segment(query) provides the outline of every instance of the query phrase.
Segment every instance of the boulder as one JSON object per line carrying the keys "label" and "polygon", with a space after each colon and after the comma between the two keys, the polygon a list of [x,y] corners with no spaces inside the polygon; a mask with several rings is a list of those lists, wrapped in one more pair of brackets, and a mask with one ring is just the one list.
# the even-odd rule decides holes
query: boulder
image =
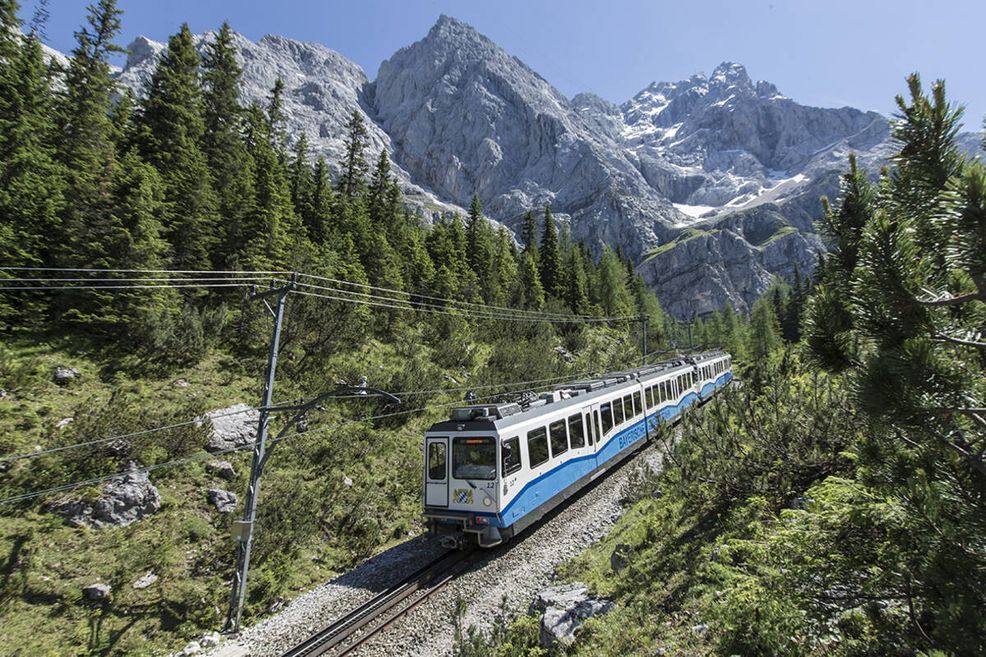
{"label": "boulder", "polygon": [[569,363],[574,363],[576,359],[565,347],[560,345],[553,348],[553,351],[557,354],[564,360]]}
{"label": "boulder", "polygon": [[79,500],[70,500],[52,506],[51,510],[61,515],[73,526],[85,526],[97,528],[127,526],[160,510],[161,500],[159,492],[149,479],[147,472],[139,468],[138,464],[131,462],[128,471],[109,482],[94,502]]}
{"label": "boulder", "polygon": [[611,568],[614,573],[618,573],[624,569],[628,564],[630,555],[632,554],[632,547],[627,544],[618,544],[614,549],[610,557]]}
{"label": "boulder", "polygon": [[609,612],[614,606],[614,602],[593,597],[589,594],[587,586],[581,583],[575,583],[555,585],[540,592],[531,605],[531,609],[541,615],[540,632],[540,644],[546,648],[556,644],[568,646],[574,642],[576,632],[586,619]]}
{"label": "boulder", "polygon": [[132,584],[132,587],[137,590],[141,590],[147,588],[157,581],[158,577],[153,571],[148,571],[147,573]]}
{"label": "boulder", "polygon": [[211,461],[207,463],[206,468],[207,472],[214,475],[227,480],[235,480],[235,470],[233,465],[228,461]]}
{"label": "boulder", "polygon": [[222,451],[242,447],[255,441],[260,412],[246,404],[237,404],[227,408],[219,409],[207,413],[200,421],[209,421],[212,427],[207,446],[210,451]]}
{"label": "boulder", "polygon": [[202,647],[206,649],[212,648],[218,645],[221,640],[221,635],[217,632],[212,632],[206,634],[199,639],[199,642]]}
{"label": "boulder", "polygon": [[86,600],[93,602],[107,600],[110,596],[112,588],[108,585],[103,583],[95,583],[84,587],[82,590],[83,595]]}
{"label": "boulder", "polygon": [[59,385],[66,385],[79,376],[80,372],[74,368],[62,366],[55,366],[53,374],[53,381]]}
{"label": "boulder", "polygon": [[210,489],[206,492],[209,503],[213,505],[219,513],[229,513],[235,511],[237,503],[237,497],[235,493],[220,489]]}

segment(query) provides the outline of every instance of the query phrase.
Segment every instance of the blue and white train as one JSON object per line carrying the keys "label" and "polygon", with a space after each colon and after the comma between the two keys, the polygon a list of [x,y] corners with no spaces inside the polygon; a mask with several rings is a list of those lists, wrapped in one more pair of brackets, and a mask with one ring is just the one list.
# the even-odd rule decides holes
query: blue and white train
{"label": "blue and white train", "polygon": [[440,535],[445,547],[463,547],[471,542],[487,549],[504,542],[544,516],[550,510],[620,462],[645,443],[661,421],[672,421],[690,405],[707,400],[732,379],[731,356],[723,352],[714,352],[558,386],[523,409],[518,404],[476,405],[453,409],[450,420],[435,424],[425,433],[424,514],[431,531]]}

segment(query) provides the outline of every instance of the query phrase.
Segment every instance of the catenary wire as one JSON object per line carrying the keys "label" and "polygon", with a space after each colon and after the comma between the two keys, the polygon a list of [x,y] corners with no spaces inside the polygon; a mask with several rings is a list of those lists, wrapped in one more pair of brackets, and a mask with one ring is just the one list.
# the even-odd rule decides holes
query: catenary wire
{"label": "catenary wire", "polygon": [[538,312],[466,301],[445,299],[440,297],[359,283],[306,273],[298,273],[299,276],[340,284],[394,294],[400,294],[452,304],[456,304],[477,307],[482,310],[493,311],[502,311],[516,313],[526,313],[555,316],[562,319],[570,317],[594,319],[594,316],[584,315],[575,315],[571,316],[558,313],[542,313]]}
{"label": "catenary wire", "polygon": [[[466,315],[503,318],[503,317],[518,318],[534,321],[542,321],[562,323],[626,321],[631,320],[635,321],[640,318],[627,316],[615,317],[597,317],[540,313],[535,311],[519,310],[505,312],[481,310],[473,310],[466,308],[458,308],[453,305],[443,306],[406,299],[386,297],[378,295],[304,283],[296,283],[297,286],[340,294],[348,295],[383,302],[405,304],[407,309],[414,310],[431,308],[436,310],[453,311]],[[450,305],[456,303],[449,300]],[[400,293],[406,295],[411,293]]]}
{"label": "catenary wire", "polygon": [[[98,477],[25,493],[0,499],[0,505],[13,503],[88,486],[123,477],[132,472],[150,472],[160,469],[213,458],[226,454],[252,449],[258,444],[257,440],[243,445],[227,448],[206,454],[198,454],[149,466],[145,466]],[[317,433],[375,420],[383,419],[461,404],[461,400],[447,403],[432,404],[412,409],[354,419],[302,432],[297,431],[278,438],[274,438],[267,441],[270,446],[296,436],[307,436]],[[524,390],[521,388],[513,391],[504,391],[477,399],[487,399]]]}
{"label": "catenary wire", "polygon": [[429,312],[466,318],[468,317],[509,321],[532,322],[543,322],[555,324],[571,324],[622,321],[631,320],[636,318],[620,318],[616,320],[609,318],[577,319],[554,319],[473,313],[469,311],[452,309],[419,307],[404,305],[396,305],[379,301],[354,299],[350,297],[342,297],[298,290],[291,290],[293,294],[360,304],[375,307],[422,312]]}
{"label": "catenary wire", "polygon": [[[0,458],[0,463],[39,457],[85,447],[89,447],[152,434],[164,431],[195,425],[207,419],[219,419],[259,411],[259,407],[249,407],[235,411],[212,415],[206,415],[178,423],[95,439],[82,442],[12,455]],[[544,383],[552,383],[585,375],[590,372],[583,372],[544,379],[501,383],[459,388],[401,391],[390,393],[396,396],[404,397],[456,392],[478,389],[505,387],[526,386]],[[367,395],[349,394],[325,397],[325,401],[332,400],[363,399]],[[290,405],[298,402],[287,401],[271,406],[271,410],[276,410],[278,406]]]}

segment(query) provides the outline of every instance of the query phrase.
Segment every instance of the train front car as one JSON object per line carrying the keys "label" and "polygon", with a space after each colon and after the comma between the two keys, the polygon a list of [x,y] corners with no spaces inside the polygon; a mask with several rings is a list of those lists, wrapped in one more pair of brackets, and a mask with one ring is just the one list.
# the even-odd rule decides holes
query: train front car
{"label": "train front car", "polygon": [[502,449],[495,421],[511,413],[520,413],[520,408],[516,403],[496,406],[476,406],[454,409],[450,420],[433,425],[425,434],[424,513],[431,531],[440,535],[442,544],[451,548],[462,548],[470,538],[481,547],[492,547],[501,543],[504,537],[500,533],[502,523],[499,514],[499,467]]}

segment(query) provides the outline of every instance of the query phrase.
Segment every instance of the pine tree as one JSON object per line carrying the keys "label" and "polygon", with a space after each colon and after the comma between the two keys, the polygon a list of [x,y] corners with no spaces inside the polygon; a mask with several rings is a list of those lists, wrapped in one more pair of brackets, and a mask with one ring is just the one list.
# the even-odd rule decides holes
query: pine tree
{"label": "pine tree", "polygon": [[495,297],[498,274],[494,269],[496,265],[493,258],[494,244],[494,234],[489,224],[482,216],[482,207],[478,195],[474,194],[472,200],[466,226],[467,242],[467,254],[469,265],[479,281],[482,297],[488,301]]}
{"label": "pine tree", "polygon": [[514,247],[513,241],[505,228],[501,227],[496,235],[493,250],[493,270],[494,282],[492,292],[487,298],[487,302],[496,305],[502,305],[509,304],[512,300],[512,296],[519,283],[519,276],[518,257]]}
{"label": "pine tree", "polygon": [[[46,261],[50,256],[50,241],[57,235],[64,191],[63,170],[57,163],[54,145],[55,129],[51,116],[52,96],[41,44],[32,36],[22,38],[9,33],[6,40],[12,41],[12,46],[0,46],[0,51],[10,51],[10,59],[0,59],[0,89],[5,97],[0,102],[0,220],[0,260],[11,266],[36,265]],[[0,28],[7,32],[12,26],[0,24]]]}
{"label": "pine tree", "polygon": [[858,169],[855,155],[849,155],[850,171],[842,177],[840,201],[835,209],[823,198],[823,220],[819,228],[829,247],[829,252],[823,259],[819,268],[817,289],[806,309],[806,338],[814,358],[827,369],[840,370],[849,366],[855,357],[855,342],[852,338],[854,320],[849,308],[848,299],[851,293],[851,280],[858,262],[860,245],[865,227],[872,218],[875,206],[874,190],[863,172]]}
{"label": "pine tree", "polygon": [[800,324],[804,302],[806,295],[800,270],[796,264],[794,270],[794,282],[788,297],[788,302],[781,322],[783,338],[789,342],[794,343],[799,342],[801,337]]}
{"label": "pine tree", "polygon": [[340,192],[347,200],[351,200],[365,189],[368,167],[365,157],[365,151],[368,139],[368,134],[363,117],[358,110],[354,110],[347,126],[348,133],[345,142],[345,153],[341,176],[338,183]]}
{"label": "pine tree", "polygon": [[246,240],[237,256],[241,266],[247,269],[267,270],[287,264],[292,245],[298,237],[295,229],[297,222],[292,206],[287,173],[283,164],[284,160],[277,148],[277,137],[272,131],[273,127],[269,114],[264,112],[258,105],[254,104],[247,108],[247,150],[253,162],[254,175],[253,211],[247,222]]}
{"label": "pine tree", "polygon": [[599,303],[605,315],[610,316],[627,316],[634,313],[634,303],[627,286],[627,277],[624,263],[620,260],[619,255],[605,246],[599,260],[598,271]]}
{"label": "pine tree", "polygon": [[566,301],[571,311],[576,314],[587,314],[589,310],[588,286],[582,252],[580,248],[572,248],[569,252],[569,259],[566,267],[567,275],[567,288]]}
{"label": "pine tree", "polygon": [[[64,172],[57,162],[54,144],[55,129],[51,116],[52,101],[51,88],[40,44],[35,36],[20,38],[16,33],[16,3],[2,3],[0,7],[0,28],[4,33],[0,38],[0,167],[0,261],[9,266],[35,266],[50,262],[53,240],[57,238],[64,196]],[[24,317],[41,317],[41,304],[22,296],[18,309]],[[0,326],[6,317],[13,317],[14,311],[0,299]],[[0,278],[7,277],[1,271]]]}
{"label": "pine tree", "polygon": [[385,222],[387,209],[390,184],[390,162],[386,149],[382,149],[378,158],[371,180],[368,192],[368,206],[370,221],[376,226],[382,226]]}
{"label": "pine tree", "polygon": [[563,277],[557,230],[549,207],[546,205],[544,213],[544,227],[538,263],[543,287],[546,293],[552,296],[559,297],[564,296]]}
{"label": "pine tree", "polygon": [[105,206],[105,190],[109,187],[108,172],[114,167],[116,155],[111,118],[111,96],[115,88],[108,59],[111,54],[123,50],[113,42],[120,29],[120,12],[114,0],[100,0],[87,8],[87,25],[76,33],[77,45],[73,50],[56,111],[59,129],[58,154],[66,172],[65,203],[60,229],[54,238],[57,245],[57,263],[66,266],[86,266],[75,253],[75,245],[84,235],[91,217]]}
{"label": "pine tree", "polygon": [[180,269],[212,269],[212,259],[214,246],[220,243],[221,235],[215,195],[211,186],[209,166],[202,148],[205,132],[202,97],[199,75],[199,60],[188,25],[184,23],[179,32],[171,37],[151,80],[141,113],[140,142],[142,156],[157,168],[165,184],[167,205],[165,224],[168,238],[173,248],[173,264]]}
{"label": "pine tree", "polygon": [[756,363],[764,362],[774,350],[781,346],[779,323],[775,312],[773,303],[767,298],[760,298],[754,305],[751,313],[749,343],[750,358]]}
{"label": "pine tree", "polygon": [[312,168],[308,162],[308,143],[307,136],[303,131],[295,145],[292,161],[289,166],[289,180],[291,200],[296,214],[302,217],[310,216],[313,210],[308,206],[312,201]]}
{"label": "pine tree", "polygon": [[513,306],[531,310],[542,310],[545,302],[545,296],[537,261],[531,252],[525,252],[520,257],[518,285],[513,300]]}
{"label": "pine tree", "polygon": [[237,62],[232,29],[225,21],[214,39],[207,45],[202,62],[204,91],[202,104],[204,125],[203,148],[209,167],[211,184],[215,192],[218,213],[221,219],[224,239],[217,263],[226,268],[236,268],[232,256],[240,250],[248,237],[245,233],[249,215],[253,212],[253,169],[244,138],[244,111],[240,101],[242,72]]}
{"label": "pine tree", "polygon": [[538,244],[536,222],[533,211],[528,211],[525,215],[522,230],[521,238],[524,245],[523,250],[525,254],[531,254],[537,261],[538,251]]}
{"label": "pine tree", "polygon": [[334,197],[326,163],[324,157],[319,157],[311,173],[310,187],[311,191],[309,202],[304,205],[302,217],[310,239],[317,243],[324,243],[330,239],[332,218],[334,203]]}

